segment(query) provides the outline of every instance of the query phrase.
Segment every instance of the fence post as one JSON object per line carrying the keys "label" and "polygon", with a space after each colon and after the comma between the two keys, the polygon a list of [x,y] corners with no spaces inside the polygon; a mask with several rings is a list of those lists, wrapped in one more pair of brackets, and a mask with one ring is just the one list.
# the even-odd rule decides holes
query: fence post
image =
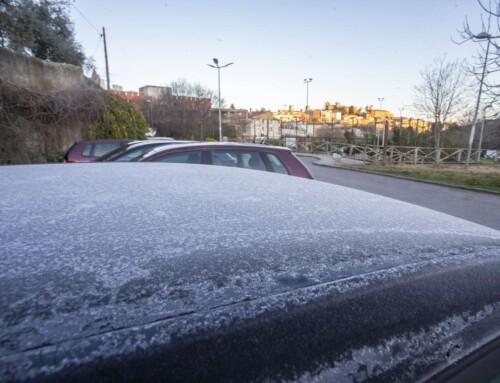
{"label": "fence post", "polygon": [[418,147],[414,148],[414,164],[416,165],[418,162],[418,148],[416,148]]}

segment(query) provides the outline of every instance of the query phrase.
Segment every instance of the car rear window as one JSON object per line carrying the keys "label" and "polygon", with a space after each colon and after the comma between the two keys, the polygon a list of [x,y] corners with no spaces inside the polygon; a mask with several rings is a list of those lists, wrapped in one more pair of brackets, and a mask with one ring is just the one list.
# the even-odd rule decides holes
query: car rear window
{"label": "car rear window", "polygon": [[287,174],[289,174],[288,170],[276,154],[272,153],[265,153],[271,165],[272,171],[276,173]]}
{"label": "car rear window", "polygon": [[201,164],[201,151],[190,151],[188,152],[181,152],[163,155],[152,160],[152,162],[178,163],[184,163]]}

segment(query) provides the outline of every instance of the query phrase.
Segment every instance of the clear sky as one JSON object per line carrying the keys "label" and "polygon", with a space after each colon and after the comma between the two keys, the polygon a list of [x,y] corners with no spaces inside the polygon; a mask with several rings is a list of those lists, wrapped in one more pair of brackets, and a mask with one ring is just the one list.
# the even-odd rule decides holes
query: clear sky
{"label": "clear sky", "polygon": [[227,0],[73,0],[70,8],[77,39],[82,45],[87,56],[95,56],[98,73],[105,79],[104,50],[99,35],[104,25],[106,30],[111,82],[133,91],[144,85],[167,85],[180,78],[199,83],[217,91],[217,71],[207,66],[216,56],[221,64],[235,62],[221,71],[221,92],[227,103],[239,108],[276,110],[286,105],[294,105],[296,109],[304,108],[306,101],[305,77],[314,79],[309,86],[309,104],[311,108],[322,108],[327,100],[347,105],[380,107],[379,96],[384,98],[382,107],[399,115],[398,108],[404,107],[409,112],[412,101],[413,87],[420,82],[420,71],[437,56],[446,54],[449,59],[468,59],[475,55],[478,46],[471,42],[461,45],[455,44],[452,39],[459,40],[459,33],[466,16],[474,27],[480,32],[480,7],[474,0]]}

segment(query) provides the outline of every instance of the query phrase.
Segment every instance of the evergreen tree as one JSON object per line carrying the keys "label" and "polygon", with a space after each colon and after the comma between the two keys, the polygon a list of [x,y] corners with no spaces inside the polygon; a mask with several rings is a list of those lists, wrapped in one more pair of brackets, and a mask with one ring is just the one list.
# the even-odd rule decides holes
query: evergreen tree
{"label": "evergreen tree", "polygon": [[0,45],[41,59],[57,62],[62,62],[79,66],[83,65],[85,61],[85,56],[80,45],[75,41],[73,25],[69,18],[67,9],[69,5],[68,0],[0,0]]}

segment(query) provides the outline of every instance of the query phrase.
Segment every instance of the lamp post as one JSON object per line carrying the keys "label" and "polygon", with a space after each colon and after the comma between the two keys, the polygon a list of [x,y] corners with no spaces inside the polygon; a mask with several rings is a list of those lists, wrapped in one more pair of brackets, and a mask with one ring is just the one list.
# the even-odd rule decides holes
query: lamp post
{"label": "lamp post", "polygon": [[386,98],[380,97],[379,96],[378,100],[380,103],[380,111],[382,111],[382,104],[385,99]]}
{"label": "lamp post", "polygon": [[222,132],[221,113],[221,100],[220,79],[220,69],[221,69],[233,64],[232,62],[219,67],[219,62],[217,58],[213,58],[213,61],[215,65],[207,64],[209,66],[213,68],[216,68],[218,72],[218,99],[219,119],[219,141],[222,141]]}
{"label": "lamp post", "polygon": [[[303,80],[306,85],[306,112],[308,112],[309,108],[308,102],[309,92],[309,83],[312,82],[312,78],[308,78]],[[306,137],[308,134],[308,117],[306,120]]]}
{"label": "lamp post", "polygon": [[491,105],[488,105],[483,108],[483,117],[480,131],[480,135],[478,147],[477,163],[479,166],[480,162],[481,150],[482,144],[483,134],[485,123],[485,121],[486,109],[491,108]]}
{"label": "lamp post", "polygon": [[312,82],[313,79],[311,78],[307,78],[309,79],[304,79],[304,83],[306,83],[306,111],[307,111],[309,107],[308,103],[309,91],[309,83]]}
{"label": "lamp post", "polygon": [[482,32],[472,37],[478,40],[482,40],[487,39],[487,44],[481,77],[477,100],[470,133],[468,144],[467,153],[464,168],[467,169],[468,167],[471,154],[473,141],[475,133],[480,102],[486,69],[491,39],[500,37],[500,36],[492,36],[486,32]]}
{"label": "lamp post", "polygon": [[401,141],[403,130],[403,123],[402,110],[403,112],[404,108],[398,108],[400,113],[400,123],[399,140],[398,139],[400,147],[401,145]]}
{"label": "lamp post", "polygon": [[[386,98],[380,97],[379,96],[378,100],[380,103],[380,117],[382,117],[382,104],[385,99]],[[382,144],[384,147],[385,143],[385,126],[384,129],[382,131]]]}

